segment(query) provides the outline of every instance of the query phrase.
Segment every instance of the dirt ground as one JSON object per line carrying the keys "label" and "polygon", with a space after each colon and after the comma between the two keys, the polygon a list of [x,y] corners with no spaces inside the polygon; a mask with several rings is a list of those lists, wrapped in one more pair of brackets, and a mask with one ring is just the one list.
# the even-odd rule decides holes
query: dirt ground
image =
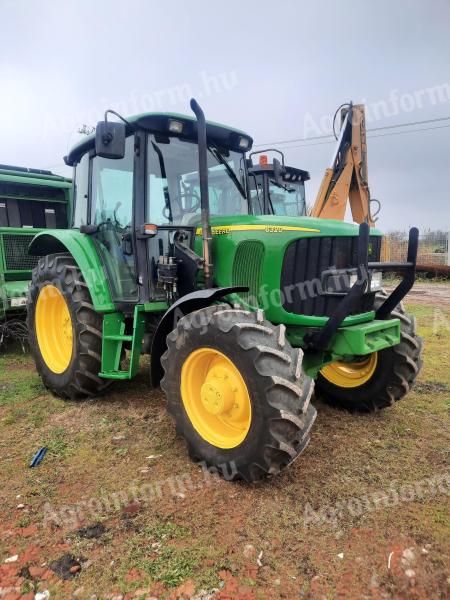
{"label": "dirt ground", "polygon": [[[408,301],[416,304],[427,305],[432,304],[437,307],[450,307],[450,284],[445,282],[441,283],[433,283],[422,280],[417,282],[416,283],[408,295]],[[393,285],[388,285],[386,289],[392,289]]]}
{"label": "dirt ground", "polygon": [[[424,367],[414,390],[394,407],[370,416],[354,416],[317,402],[318,415],[310,444],[302,456],[280,476],[250,486],[223,481],[190,460],[166,412],[163,394],[148,389],[148,364],[143,362],[139,377],[131,383],[115,385],[104,398],[81,402],[65,402],[50,395],[42,386],[29,357],[18,351],[0,355],[0,596],[3,600],[30,599],[77,599],[185,598],[227,600],[292,598],[329,599],[449,598],[450,576],[450,470],[449,466],[450,352],[450,307],[439,298],[423,300],[428,286],[410,296],[407,308],[417,316],[420,334],[425,338]],[[40,465],[29,469],[30,460],[41,446],[49,448]]]}

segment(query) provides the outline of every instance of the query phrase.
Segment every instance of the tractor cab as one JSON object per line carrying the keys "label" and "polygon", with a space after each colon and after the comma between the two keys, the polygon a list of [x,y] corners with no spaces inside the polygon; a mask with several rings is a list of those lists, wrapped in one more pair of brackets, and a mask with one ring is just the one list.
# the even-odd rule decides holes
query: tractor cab
{"label": "tractor cab", "polygon": [[[277,150],[271,149],[251,153],[248,161],[248,165],[250,200],[253,214],[261,214],[296,217],[306,215],[305,182],[310,179],[309,172],[293,167],[285,166],[283,153]],[[268,156],[264,152],[278,152],[281,156],[281,163],[276,158],[272,163],[268,163]],[[259,154],[258,164],[253,164],[252,156]]]}
{"label": "tractor cab", "polygon": [[[157,113],[130,117],[125,123],[107,122],[112,129],[122,125],[123,144],[119,155],[113,155],[110,145],[99,149],[99,137],[91,136],[74,148],[66,158],[67,164],[74,166],[74,185],[75,205],[73,227],[83,234],[89,234],[106,266],[113,301],[129,305],[131,312],[136,302],[164,301],[174,296],[180,286],[184,291],[193,290],[198,269],[196,260],[192,260],[175,274],[175,257],[193,249],[196,230],[201,225],[201,185],[199,169],[199,151],[196,120],[182,115]],[[245,152],[251,147],[252,139],[243,132],[213,123],[206,123],[206,158],[210,216],[248,215],[250,210],[247,194],[247,178]]]}

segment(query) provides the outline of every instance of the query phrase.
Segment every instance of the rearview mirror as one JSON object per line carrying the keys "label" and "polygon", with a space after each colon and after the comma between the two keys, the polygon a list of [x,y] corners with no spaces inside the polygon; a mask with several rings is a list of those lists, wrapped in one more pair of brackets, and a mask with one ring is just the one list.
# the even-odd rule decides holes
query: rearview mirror
{"label": "rearview mirror", "polygon": [[125,123],[119,122],[101,121],[97,124],[95,138],[95,149],[97,156],[112,159],[120,159],[124,157],[125,153],[125,141],[126,127]]}
{"label": "rearview mirror", "polygon": [[280,161],[275,158],[273,160],[273,164],[274,178],[275,182],[278,186],[282,186],[283,184],[283,168],[280,162]]}

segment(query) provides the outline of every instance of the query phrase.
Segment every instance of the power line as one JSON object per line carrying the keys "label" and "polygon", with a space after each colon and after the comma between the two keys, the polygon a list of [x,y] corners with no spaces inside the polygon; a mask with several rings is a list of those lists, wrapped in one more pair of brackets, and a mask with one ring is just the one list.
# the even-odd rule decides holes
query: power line
{"label": "power line", "polygon": [[[450,124],[440,126],[424,128],[415,129],[407,131],[395,131],[383,134],[373,135],[367,135],[367,138],[373,139],[375,138],[393,136],[397,135],[414,133],[428,131],[450,127]],[[310,144],[308,143],[294,145],[284,146],[278,146],[279,149],[292,149],[306,147],[335,143],[335,138],[329,140]],[[370,131],[374,131],[373,129]]]}
{"label": "power line", "polygon": [[412,133],[427,131],[429,131],[450,127],[450,123],[446,125],[437,126],[435,127],[421,128],[408,131],[404,131],[392,132],[385,134],[383,134],[368,136],[370,138],[384,137],[392,135],[396,135]]}
{"label": "power line", "polygon": [[[388,125],[375,128],[367,129],[367,132],[371,132],[384,130],[426,124],[444,121],[449,120],[450,116],[446,117],[424,120],[391,125]],[[288,144],[296,142],[307,142],[312,140],[327,139],[331,138],[334,142],[334,138],[333,134],[326,134],[324,135],[314,136],[306,138],[293,138],[285,140],[281,140],[277,141],[261,143],[254,146],[255,147],[283,144]]]}

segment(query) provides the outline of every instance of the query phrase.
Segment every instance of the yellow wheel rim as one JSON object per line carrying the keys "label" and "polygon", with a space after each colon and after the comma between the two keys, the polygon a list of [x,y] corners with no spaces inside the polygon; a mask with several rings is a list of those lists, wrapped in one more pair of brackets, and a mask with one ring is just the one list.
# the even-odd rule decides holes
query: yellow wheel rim
{"label": "yellow wheel rim", "polygon": [[185,361],[181,373],[181,394],[184,407],[193,427],[202,438],[214,446],[225,449],[233,448],[241,444],[249,431],[251,422],[251,403],[247,387],[241,374],[233,362],[227,356],[214,349],[205,347],[192,352]]}
{"label": "yellow wheel rim", "polygon": [[35,330],[38,343],[41,354],[48,368],[55,373],[59,374],[64,372],[68,367],[71,361],[73,349],[73,336],[71,316],[66,301],[64,297],[58,288],[52,285],[47,285],[41,289],[37,301],[35,313]]}
{"label": "yellow wheel rim", "polygon": [[337,386],[347,388],[352,388],[360,386],[369,381],[373,375],[377,366],[378,360],[378,353],[374,352],[362,361],[349,363],[338,361],[324,367],[320,372],[328,381]]}

